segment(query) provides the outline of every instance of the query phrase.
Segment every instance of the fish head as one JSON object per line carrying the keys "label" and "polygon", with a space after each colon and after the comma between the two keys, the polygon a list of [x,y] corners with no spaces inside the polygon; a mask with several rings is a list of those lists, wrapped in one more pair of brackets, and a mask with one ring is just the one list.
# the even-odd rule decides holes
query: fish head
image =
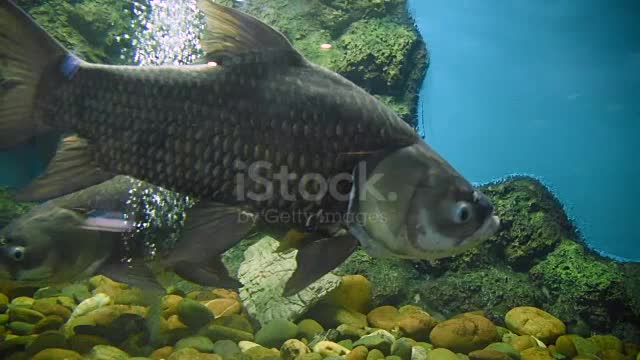
{"label": "fish head", "polygon": [[440,156],[423,142],[392,151],[377,159],[371,159],[354,171],[355,175],[348,215],[348,226],[366,251],[373,256],[432,260],[456,255],[476,246],[496,232],[500,223],[491,203],[483,193],[476,189]]}
{"label": "fish head", "polygon": [[74,280],[98,266],[111,254],[107,243],[98,232],[86,230],[82,227],[85,222],[85,217],[72,210],[56,207],[36,207],[29,212],[14,220],[0,231],[0,281],[24,285],[39,286],[43,284],[56,284]]}

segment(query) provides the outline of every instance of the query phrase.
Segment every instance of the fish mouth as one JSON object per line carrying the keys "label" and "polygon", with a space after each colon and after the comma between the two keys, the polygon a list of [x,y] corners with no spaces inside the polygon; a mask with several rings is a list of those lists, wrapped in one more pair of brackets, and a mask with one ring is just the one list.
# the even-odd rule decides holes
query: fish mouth
{"label": "fish mouth", "polygon": [[495,215],[490,215],[485,221],[479,229],[470,236],[467,240],[469,242],[481,241],[495,234],[499,228],[500,224],[500,218]]}

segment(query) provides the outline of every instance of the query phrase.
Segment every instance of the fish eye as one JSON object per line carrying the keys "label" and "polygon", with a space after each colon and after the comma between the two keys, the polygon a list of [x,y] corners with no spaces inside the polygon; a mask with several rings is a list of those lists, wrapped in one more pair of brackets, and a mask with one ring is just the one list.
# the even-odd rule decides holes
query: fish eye
{"label": "fish eye", "polygon": [[15,246],[17,247],[13,247],[9,252],[9,255],[16,261],[21,261],[24,259],[25,255],[25,248],[21,246]]}
{"label": "fish eye", "polygon": [[453,220],[455,223],[462,224],[467,223],[471,219],[472,215],[472,208],[471,204],[465,201],[460,201],[455,204],[453,210]]}

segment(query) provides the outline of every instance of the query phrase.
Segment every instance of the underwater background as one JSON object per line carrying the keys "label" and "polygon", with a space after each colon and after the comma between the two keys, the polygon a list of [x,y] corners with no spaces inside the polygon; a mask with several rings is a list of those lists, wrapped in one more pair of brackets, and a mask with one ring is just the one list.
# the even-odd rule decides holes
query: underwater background
{"label": "underwater background", "polygon": [[[169,275],[159,279],[170,295],[162,297],[161,344],[149,345],[149,299],[140,290],[98,275],[66,286],[2,289],[0,296],[0,359],[123,359],[135,357],[155,359],[329,360],[489,360],[636,359],[640,350],[640,266],[599,256],[588,247],[610,254],[635,259],[633,204],[636,142],[632,138],[639,107],[632,97],[638,94],[637,56],[624,68],[612,54],[604,71],[588,45],[576,56],[571,47],[598,32],[599,55],[638,45],[633,2],[621,2],[619,6],[573,7],[574,2],[545,2],[544,12],[524,1],[510,2],[367,0],[323,0],[307,1],[249,0],[220,2],[254,15],[282,31],[305,56],[346,76],[385,102],[407,121],[425,133],[425,139],[473,181],[486,182],[516,172],[536,175],[508,177],[481,187],[492,200],[504,224],[498,234],[479,247],[454,258],[431,262],[414,262],[392,259],[374,259],[359,250],[337,269],[294,298],[282,298],[283,275],[295,269],[294,254],[276,254],[277,240],[257,234],[225,253],[225,265],[246,285],[238,291],[203,288]],[[143,65],[192,63],[198,55],[197,33],[202,25],[192,1],[166,0],[133,3],[127,0],[41,1],[19,0],[40,24],[81,57],[96,62]],[[129,204],[140,215],[136,238],[147,243],[174,242],[179,236],[188,199],[143,183],[133,183]],[[41,171],[49,159],[41,154],[56,141],[49,139],[0,155],[0,183],[12,187],[24,185]],[[35,205],[14,203],[9,192],[0,190],[0,229]],[[584,11],[586,16],[568,16],[579,29],[590,29],[587,34],[562,26],[563,15]],[[591,65],[603,71],[589,82],[580,76]],[[597,14],[610,14],[611,22],[595,22],[604,28],[588,27]],[[527,79],[535,73],[542,77],[532,85]],[[530,35],[529,20],[541,31]],[[561,41],[560,34],[576,36]]]}

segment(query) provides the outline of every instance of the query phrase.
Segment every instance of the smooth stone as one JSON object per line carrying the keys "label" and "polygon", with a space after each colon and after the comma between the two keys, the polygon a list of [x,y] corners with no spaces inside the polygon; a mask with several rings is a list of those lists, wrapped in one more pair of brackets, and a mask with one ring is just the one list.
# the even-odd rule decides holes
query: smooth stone
{"label": "smooth stone", "polygon": [[280,348],[285,341],[295,337],[297,333],[297,326],[293,323],[287,320],[281,319],[276,319],[264,325],[255,335],[255,342],[268,348]]}
{"label": "smooth stone", "polygon": [[53,315],[59,316],[64,319],[68,319],[71,315],[71,311],[66,307],[62,305],[55,303],[50,302],[39,299],[34,302],[32,309],[41,313],[46,316]]}
{"label": "smooth stone", "polygon": [[458,358],[455,353],[450,350],[443,348],[437,348],[427,353],[427,360],[458,360]]}
{"label": "smooth stone", "polygon": [[254,337],[252,333],[247,332],[223,326],[215,325],[211,325],[202,331],[202,335],[209,337],[213,342],[220,340],[230,340],[238,342],[241,341],[253,341]]}
{"label": "smooth stone", "polygon": [[529,335],[521,335],[513,339],[510,343],[515,349],[521,353],[523,351],[530,348],[537,347],[538,345],[537,341],[531,336]]}
{"label": "smooth stone", "polygon": [[36,354],[32,357],[32,360],[71,360],[82,359],[81,355],[74,351],[66,349],[53,348],[49,348],[41,351]]}
{"label": "smooth stone", "polygon": [[215,294],[210,291],[202,290],[196,290],[190,292],[186,294],[186,298],[194,300],[201,302],[204,301],[208,301],[219,298],[219,296]]}
{"label": "smooth stone", "polygon": [[16,352],[24,350],[26,346],[27,346],[36,339],[36,335],[28,335],[26,336],[6,336],[5,341],[0,341],[0,354]]}
{"label": "smooth stone", "polygon": [[239,341],[238,344],[238,346],[243,353],[254,347],[260,347],[261,345],[251,341]]}
{"label": "smooth stone", "polygon": [[202,353],[192,348],[183,348],[185,349],[178,350],[172,353],[168,358],[168,360],[222,360],[221,356],[216,354]]}
{"label": "smooth stone", "polygon": [[388,305],[375,308],[367,314],[367,320],[370,326],[376,328],[387,330],[393,330],[397,325],[397,320],[399,315],[399,311],[396,307]]}
{"label": "smooth stone", "polygon": [[8,324],[7,328],[11,330],[13,334],[20,335],[29,335],[33,333],[33,330],[35,326],[34,324],[18,321],[13,321]]}
{"label": "smooth stone", "polygon": [[496,350],[486,349],[481,350],[477,350],[469,353],[468,355],[471,360],[513,360],[510,356],[502,352]]}
{"label": "smooth stone", "polygon": [[345,338],[353,340],[357,340],[363,336],[367,335],[367,331],[364,329],[354,327],[350,325],[342,324],[335,329],[339,332],[341,338]]}
{"label": "smooth stone", "polygon": [[430,351],[433,349],[433,345],[429,343],[425,342],[416,342],[416,346],[423,347],[425,350]]}
{"label": "smooth stone", "polygon": [[177,315],[177,311],[178,305],[183,299],[180,295],[170,294],[166,295],[162,298],[162,311],[163,317],[167,318],[173,315]]}
{"label": "smooth stone", "polygon": [[253,327],[247,318],[241,315],[232,314],[230,315],[221,317],[214,320],[210,325],[218,325],[231,328],[245,332],[252,333],[252,335],[254,331]]}
{"label": "smooth stone", "polygon": [[411,305],[405,305],[398,310],[399,312],[397,323],[399,329],[403,334],[403,336],[411,338],[418,341],[422,341],[427,340],[432,329],[437,325],[437,321],[419,307]]}
{"label": "smooth stone", "polygon": [[412,355],[412,349],[416,342],[415,340],[408,338],[398,338],[392,345],[390,351],[391,355],[399,356],[402,360],[410,360]]}
{"label": "smooth stone", "polygon": [[[111,298],[105,294],[99,293],[80,302],[74,309],[71,315],[71,318],[75,318],[83,316],[95,311],[101,308],[106,307],[111,303]],[[123,306],[121,305],[112,305],[115,306]]]}
{"label": "smooth stone", "polygon": [[297,339],[289,339],[283,343],[280,349],[280,357],[284,360],[293,360],[303,354],[309,353],[310,349],[301,341]]}
{"label": "smooth stone", "polygon": [[210,353],[214,352],[214,345],[212,341],[208,337],[202,336],[194,336],[179,340],[175,345],[175,349],[178,350],[185,348],[192,348],[200,352],[206,353]]}
{"label": "smooth stone", "polygon": [[340,345],[348,349],[348,350],[352,350],[353,348],[353,341],[350,339],[346,339],[336,342]]}
{"label": "smooth stone", "polygon": [[41,313],[25,307],[15,306],[9,309],[9,321],[11,322],[15,321],[20,322],[24,322],[34,324],[42,320],[45,316]]}
{"label": "smooth stone", "polygon": [[8,323],[9,321],[9,316],[6,314],[0,314],[0,325],[4,325]]}
{"label": "smooth stone", "polygon": [[349,354],[346,355],[345,360],[366,360],[368,356],[369,351],[368,350],[365,346],[357,346],[350,351]]}
{"label": "smooth stone", "polygon": [[0,293],[0,306],[1,306],[9,304],[9,298],[5,295],[6,294]]}
{"label": "smooth stone", "polygon": [[270,349],[260,346],[256,347],[253,347],[247,350],[244,354],[250,357],[251,360],[260,360],[270,358],[279,358],[280,354],[279,350],[274,349]]}
{"label": "smooth stone", "polygon": [[36,354],[45,349],[50,348],[61,348],[65,349],[68,348],[68,344],[67,340],[65,336],[62,332],[56,331],[48,331],[41,334],[32,342],[25,348],[26,352],[32,355]]}
{"label": "smooth stone", "polygon": [[44,318],[34,325],[33,333],[41,333],[50,330],[59,330],[64,324],[64,320],[62,317],[55,315],[49,315]]}
{"label": "smooth stone", "polygon": [[177,311],[178,316],[181,322],[194,331],[199,329],[210,323],[215,317],[207,307],[197,301],[185,298],[178,304]]}
{"label": "smooth stone", "polygon": [[208,301],[205,305],[214,315],[216,318],[230,315],[235,314],[240,314],[242,309],[242,305],[238,300],[226,298],[220,298]]}
{"label": "smooth stone", "polygon": [[386,354],[390,352],[391,346],[395,340],[395,338],[392,334],[387,331],[383,330],[378,330],[362,337],[352,345],[357,346],[362,345],[366,347],[370,350],[377,349],[381,351]]}
{"label": "smooth stone", "polygon": [[344,356],[349,354],[350,350],[334,342],[330,341],[321,341],[313,346],[313,352],[321,354],[323,357],[334,356]]}
{"label": "smooth stone", "polygon": [[368,355],[367,356],[367,360],[375,360],[384,359],[385,357],[384,353],[378,349],[369,349]]}
{"label": "smooth stone", "polygon": [[321,354],[310,352],[312,353],[303,354],[296,360],[322,360],[323,358]]}
{"label": "smooth stone", "polygon": [[310,310],[308,316],[316,320],[326,328],[335,328],[341,324],[345,324],[353,326],[357,328],[365,328],[368,324],[366,315],[338,306],[327,303],[321,303]]}
{"label": "smooth stone", "polygon": [[14,298],[9,304],[13,307],[25,307],[30,308],[33,304],[35,300],[33,298],[25,296],[21,296]]}
{"label": "smooth stone", "polygon": [[514,348],[511,344],[504,343],[500,342],[502,343],[494,343],[489,345],[484,349],[499,351],[508,355],[513,360],[521,360],[521,357],[519,351]]}
{"label": "smooth stone", "polygon": [[520,335],[530,335],[537,338],[546,344],[551,344],[560,336],[566,334],[566,327],[564,323],[552,315],[540,309],[533,307],[524,306],[511,309],[505,316],[505,323],[508,329]]}
{"label": "smooth stone", "polygon": [[426,360],[428,351],[424,347],[420,346],[413,346],[412,349],[411,356],[411,360]]}
{"label": "smooth stone", "polygon": [[107,345],[95,345],[89,353],[86,358],[88,360],[125,360],[129,358],[129,355],[125,352],[113,346]]}
{"label": "smooth stone", "polygon": [[435,346],[466,354],[472,351],[483,349],[483,348],[497,340],[497,330],[495,326],[491,321],[484,317],[476,315],[468,315],[463,317],[453,318],[445,321],[434,327],[430,334],[431,343]]}
{"label": "smooth stone", "polygon": [[389,355],[391,356],[387,356],[386,355],[385,360],[400,360],[402,359],[398,356],[394,355]]}
{"label": "smooth stone", "polygon": [[75,334],[68,338],[69,346],[71,349],[81,354],[89,353],[93,347],[97,345],[109,345],[109,342],[105,339],[101,337],[94,335],[79,334]]}
{"label": "smooth stone", "polygon": [[611,350],[621,353],[624,352],[624,346],[622,341],[616,337],[612,335],[594,335],[586,339],[599,346],[602,351]]}
{"label": "smooth stone", "polygon": [[234,342],[230,340],[218,340],[213,345],[213,352],[220,355],[224,358],[234,355],[240,354],[241,350],[238,345]]}
{"label": "smooth stone", "polygon": [[537,347],[533,347],[525,350],[521,352],[521,360],[554,360],[553,356],[549,353],[548,349],[544,348]]}
{"label": "smooth stone", "polygon": [[87,285],[82,284],[73,284],[66,287],[61,290],[61,294],[68,297],[72,299],[77,303],[80,303],[85,300],[91,297],[92,295]]}
{"label": "smooth stone", "polygon": [[149,359],[152,360],[162,360],[166,359],[172,354],[174,350],[172,346],[165,346],[155,350],[149,355]]}
{"label": "smooth stone", "polygon": [[325,331],[321,324],[316,321],[312,319],[304,319],[297,324],[297,331],[296,338],[304,338],[308,340],[312,340],[315,336]]}
{"label": "smooth stone", "polygon": [[360,313],[366,313],[369,309],[372,296],[372,284],[367,278],[361,275],[347,275],[342,276],[340,286],[331,292],[326,301],[338,306]]}

